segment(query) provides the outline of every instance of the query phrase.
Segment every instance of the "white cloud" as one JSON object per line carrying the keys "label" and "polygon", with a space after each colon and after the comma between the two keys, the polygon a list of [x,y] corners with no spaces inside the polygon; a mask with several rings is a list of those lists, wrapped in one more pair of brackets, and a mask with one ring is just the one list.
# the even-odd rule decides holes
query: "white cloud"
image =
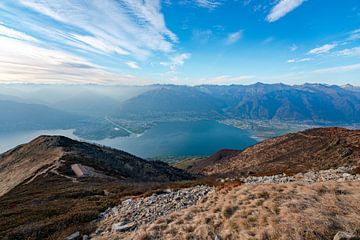
{"label": "white cloud", "polygon": [[216,0],[195,0],[196,4],[200,7],[202,7],[210,9],[214,9],[220,6],[221,4],[221,2]]}
{"label": "white cloud", "polygon": [[129,62],[124,63],[131,68],[136,69],[141,69],[141,68],[138,64],[137,62],[131,61],[127,61]]}
{"label": "white cloud", "polygon": [[169,62],[161,62],[160,64],[164,66],[169,66],[170,70],[173,72],[175,72],[179,66],[182,66],[185,62],[187,60],[191,57],[191,54],[189,53],[184,53],[171,57]]}
{"label": "white cloud", "polygon": [[115,46],[110,44],[111,45],[106,44],[106,42],[100,40],[94,37],[90,36],[85,36],[76,34],[72,34],[72,37],[81,42],[76,42],[76,44],[72,43],[70,43],[70,45],[75,46],[79,46],[80,48],[84,48],[84,44],[93,49],[97,50],[97,52],[108,53],[116,53],[120,55],[129,55],[129,52],[120,47]]}
{"label": "white cloud", "polygon": [[360,39],[360,29],[355,29],[357,30],[354,30],[350,33],[349,40],[354,41]]}
{"label": "white cloud", "polygon": [[316,48],[315,48],[309,51],[308,54],[317,54],[315,55],[327,53],[331,50],[337,46],[337,44],[326,44],[320,47]]}
{"label": "white cloud", "polygon": [[267,21],[270,22],[274,22],[278,20],[301,5],[305,0],[280,0],[272,9],[266,18]]}
{"label": "white cloud", "polygon": [[351,56],[360,57],[360,47],[356,47],[349,49],[345,49],[337,52],[338,55],[341,56]]}
{"label": "white cloud", "polygon": [[358,70],[360,70],[360,64],[352,64],[354,65],[349,65],[333,67],[329,68],[324,68],[313,71],[313,73],[321,73],[319,74],[326,73],[337,73],[348,72]]}
{"label": "white cloud", "polygon": [[[62,82],[111,83],[116,82],[128,84],[141,84],[146,81],[133,76],[116,73],[115,66],[111,69],[93,63],[99,58],[101,63],[105,56],[107,61],[113,61],[112,66],[117,65],[121,69],[121,64],[125,64],[131,68],[138,69],[137,59],[145,59],[154,54],[176,55],[173,45],[178,42],[177,36],[167,28],[161,9],[160,0],[108,0],[104,1],[90,0],[86,1],[78,0],[65,0],[61,1],[49,0],[20,0],[9,3],[10,1],[1,2],[0,9],[6,13],[6,17],[15,27],[11,28],[3,23],[0,23],[0,82]],[[26,29],[25,33],[17,30],[18,29]],[[126,55],[127,62],[122,58]],[[182,63],[172,63],[173,66]]]}
{"label": "white cloud", "polygon": [[230,45],[235,43],[241,39],[243,34],[243,30],[242,30],[232,33],[229,34],[226,39],[225,42],[228,45]]}
{"label": "white cloud", "polygon": [[[141,1],[127,0],[113,1],[115,0],[101,1],[92,0],[86,2],[78,0],[50,1],[39,0],[20,0],[23,5],[51,18],[67,26],[81,30],[82,34],[76,33],[66,32],[59,28],[55,30],[61,31],[61,36],[68,41],[73,42],[71,46],[78,45],[85,47],[89,47],[107,54],[111,53],[116,54],[123,54],[128,53],[133,56],[139,58],[145,58],[155,51],[164,52],[171,52],[173,43],[177,42],[177,37],[166,26],[163,14],[161,12],[160,0],[151,0]],[[36,22],[41,28],[54,27],[48,25],[46,20],[44,23]]]}
{"label": "white cloud", "polygon": [[268,44],[274,41],[276,39],[273,37],[270,37],[266,38],[263,42],[262,40],[262,44]]}
{"label": "white cloud", "polygon": [[17,31],[11,28],[7,27],[3,25],[0,25],[0,35],[3,36],[16,39],[28,41],[34,42],[38,42],[38,40],[31,36],[22,32]]}
{"label": "white cloud", "polygon": [[307,62],[313,60],[310,58],[303,58],[299,59],[290,59],[286,62],[290,63],[294,63]]}
{"label": "white cloud", "polygon": [[107,84],[111,83],[134,84],[143,84],[145,80],[132,76],[116,74],[105,70],[83,58],[74,55],[60,50],[52,49],[48,49],[37,46],[31,42],[16,40],[0,36],[0,83],[14,83],[18,82],[27,83],[96,83]]}

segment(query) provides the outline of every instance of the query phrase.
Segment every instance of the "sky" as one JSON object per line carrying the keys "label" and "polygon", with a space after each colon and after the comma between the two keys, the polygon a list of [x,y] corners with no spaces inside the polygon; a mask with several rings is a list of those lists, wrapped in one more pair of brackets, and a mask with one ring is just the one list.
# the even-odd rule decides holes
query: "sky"
{"label": "sky", "polygon": [[319,83],[343,85],[347,84],[360,85],[360,0],[165,0],[1,0],[0,5],[0,83],[60,83],[79,84],[83,83],[104,84],[142,85],[159,83],[189,85],[212,84],[250,84],[258,82],[271,83],[281,82],[286,84]]}

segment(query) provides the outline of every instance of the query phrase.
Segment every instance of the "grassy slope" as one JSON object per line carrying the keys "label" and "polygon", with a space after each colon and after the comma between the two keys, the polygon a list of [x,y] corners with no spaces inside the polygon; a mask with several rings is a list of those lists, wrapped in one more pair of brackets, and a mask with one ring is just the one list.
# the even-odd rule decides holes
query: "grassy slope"
{"label": "grassy slope", "polygon": [[305,239],[309,240],[322,239],[332,239],[339,230],[360,232],[360,206],[358,202],[360,198],[360,182],[326,182],[309,185],[302,185],[298,183],[230,186],[223,188],[204,201],[192,207],[165,217],[158,220],[150,226],[146,226],[136,232],[118,237],[125,239],[214,239],[217,234],[221,239],[237,239],[241,240],[256,239],[284,239]]}

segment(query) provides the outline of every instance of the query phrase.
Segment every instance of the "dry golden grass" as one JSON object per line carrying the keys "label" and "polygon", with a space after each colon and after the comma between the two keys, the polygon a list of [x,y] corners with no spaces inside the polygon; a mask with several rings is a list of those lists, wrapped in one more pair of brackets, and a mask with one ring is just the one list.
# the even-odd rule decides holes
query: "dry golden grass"
{"label": "dry golden grass", "polygon": [[302,185],[298,183],[284,184],[244,185],[221,189],[209,196],[207,200],[192,207],[165,217],[148,226],[144,226],[135,232],[120,236],[111,236],[110,239],[135,239],[139,240],[152,239],[215,239],[215,235],[223,239],[259,239],[263,240],[270,239],[302,239],[306,240],[319,239],[331,239],[340,230],[360,233],[360,182],[325,182],[309,185]]}

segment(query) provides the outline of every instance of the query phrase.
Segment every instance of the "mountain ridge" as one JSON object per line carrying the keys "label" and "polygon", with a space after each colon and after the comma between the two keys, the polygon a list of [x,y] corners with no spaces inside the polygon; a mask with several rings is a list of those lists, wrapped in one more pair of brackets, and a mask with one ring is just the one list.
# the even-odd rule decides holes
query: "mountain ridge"
{"label": "mountain ridge", "polygon": [[107,147],[74,140],[61,136],[54,136],[42,135],[26,144],[21,145],[6,152],[0,155],[0,197],[18,185],[27,182],[51,172],[64,177],[74,178],[76,177],[71,169],[72,164],[81,164],[107,176],[120,180],[135,182],[150,181],[155,182],[194,179],[193,176],[159,161],[147,161],[120,150],[114,149]]}
{"label": "mountain ridge", "polygon": [[231,176],[252,175],[272,175],[285,173],[292,174],[312,170],[316,171],[348,165],[360,166],[360,130],[350,130],[343,128],[331,127],[333,128],[315,128],[296,133],[292,133],[266,140],[255,145],[234,153],[225,154],[215,162],[212,159],[214,155],[209,158],[201,159],[189,169],[190,172],[201,173],[208,175],[227,175]]}
{"label": "mountain ridge", "polygon": [[158,118],[165,116],[170,117],[206,117],[215,119],[222,118],[232,118],[258,120],[303,121],[310,121],[316,123],[355,123],[360,121],[360,93],[352,90],[347,87],[342,87],[334,85],[312,84],[296,85],[292,86],[283,84],[266,84],[259,83],[251,85],[231,85],[227,86],[209,85],[202,85],[193,87],[169,85],[163,86],[161,85],[156,88],[141,94],[124,102],[119,110],[115,115],[120,118],[132,117],[152,120]]}

